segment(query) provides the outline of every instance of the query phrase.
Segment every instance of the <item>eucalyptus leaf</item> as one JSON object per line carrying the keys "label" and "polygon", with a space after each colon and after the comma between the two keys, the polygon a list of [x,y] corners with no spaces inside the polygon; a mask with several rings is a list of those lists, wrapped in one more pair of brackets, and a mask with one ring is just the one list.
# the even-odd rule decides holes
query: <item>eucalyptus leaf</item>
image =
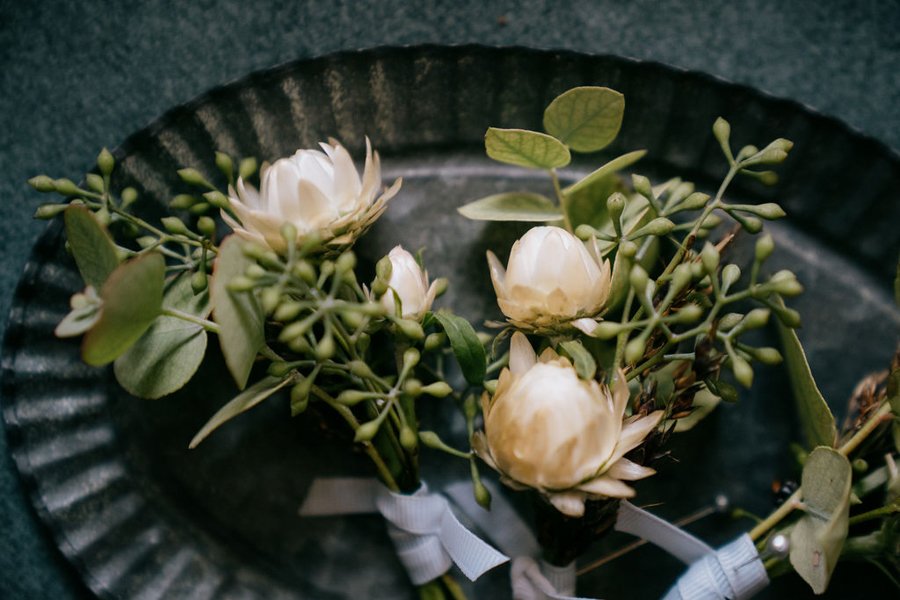
{"label": "eucalyptus leaf", "polygon": [[227,366],[239,389],[243,389],[246,385],[250,372],[258,353],[265,345],[263,313],[258,300],[252,292],[233,292],[228,289],[228,283],[237,276],[243,276],[251,260],[245,257],[242,249],[243,241],[234,234],[225,239],[219,249],[210,283],[210,300],[215,321],[219,326],[220,346]]}
{"label": "eucalyptus leaf", "polygon": [[135,343],[150,326],[161,310],[165,275],[165,261],[159,253],[149,253],[122,264],[110,274],[100,292],[103,308],[99,319],[83,338],[82,357],[87,364],[101,366],[113,361]]}
{"label": "eucalyptus leaf", "polygon": [[71,205],[64,211],[64,221],[67,238],[78,269],[81,274],[85,284],[100,289],[109,276],[119,264],[119,259],[113,242],[107,231],[97,220],[89,209],[81,205]]}
{"label": "eucalyptus leaf", "polygon": [[54,335],[61,338],[78,336],[89,330],[99,319],[101,315],[102,301],[93,286],[88,286],[83,293],[74,294],[70,302],[71,310],[57,326],[54,330]]}
{"label": "eucalyptus leaf", "polygon": [[548,169],[559,168],[568,165],[571,159],[569,149],[561,142],[552,136],[537,132],[520,129],[500,129],[491,127],[487,131],[485,137],[485,148],[488,156],[497,161],[527,168]]}
{"label": "eucalyptus leaf", "polygon": [[449,312],[441,311],[433,313],[447,335],[454,353],[460,366],[466,381],[473,385],[482,385],[486,374],[486,353],[474,329],[468,321]]}
{"label": "eucalyptus leaf", "polygon": [[618,133],[622,123],[625,105],[624,97],[621,93],[604,87],[584,86],[570,89],[553,100],[545,110],[543,120],[544,129],[577,152],[592,152],[600,150],[613,141]]}
{"label": "eucalyptus leaf", "polygon": [[[131,394],[142,398],[155,399],[177,391],[189,381],[202,363],[207,345],[208,335],[202,326],[176,317],[163,315],[158,317],[138,341],[115,361],[114,369],[117,380]],[[185,273],[174,280],[165,294],[163,302],[165,307],[179,310],[203,319],[209,312],[208,293],[194,295],[190,283],[190,274]]]}
{"label": "eucalyptus leaf", "polygon": [[801,577],[810,585],[815,594],[825,593],[848,533],[852,474],[852,468],[847,458],[830,447],[819,446],[812,451],[805,462],[801,479],[802,500],[808,508],[807,512],[793,527],[790,537],[790,563]]}
{"label": "eucalyptus leaf", "polygon": [[543,222],[556,221],[562,219],[562,214],[557,206],[549,199],[542,195],[528,192],[508,192],[488,196],[464,205],[458,209],[459,213],[472,220],[495,221]]}
{"label": "eucalyptus leaf", "polygon": [[571,340],[560,343],[560,346],[564,353],[572,359],[574,366],[579,377],[584,380],[592,380],[595,376],[597,365],[591,353],[577,340]]}
{"label": "eucalyptus leaf", "polygon": [[575,183],[563,189],[563,193],[567,195],[574,194],[588,187],[613,175],[619,171],[628,167],[637,162],[646,155],[647,150],[637,150],[617,157],[611,160]]}
{"label": "eucalyptus leaf", "polygon": [[295,381],[294,376],[280,377],[267,376],[251,386],[235,397],[216,412],[194,437],[189,444],[189,448],[193,449],[219,427],[236,416],[256,406],[279,390]]}
{"label": "eucalyptus leaf", "polygon": [[819,446],[834,446],[837,436],[837,431],[833,414],[817,386],[796,331],[783,325],[780,321],[776,321],[782,344],[784,357],[798,414],[808,448]]}

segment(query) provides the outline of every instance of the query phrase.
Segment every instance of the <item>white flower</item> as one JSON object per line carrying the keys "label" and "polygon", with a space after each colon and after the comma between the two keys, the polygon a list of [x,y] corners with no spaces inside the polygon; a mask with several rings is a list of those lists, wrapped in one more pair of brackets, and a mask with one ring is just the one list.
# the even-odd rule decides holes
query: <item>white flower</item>
{"label": "white flower", "polygon": [[381,298],[381,302],[386,308],[389,314],[394,315],[396,310],[395,295],[399,296],[403,318],[421,320],[430,309],[436,296],[437,282],[433,282],[429,287],[427,274],[419,265],[413,256],[399,245],[391,250],[388,255],[391,265],[391,275],[388,284],[389,289]]}
{"label": "white flower", "polygon": [[637,480],[652,475],[655,471],[624,458],[625,454],[640,445],[648,434],[660,421],[664,411],[656,411],[647,416],[624,418],[629,393],[624,374],[619,372],[612,389],[595,381],[582,381],[569,361],[548,349],[538,358],[523,333],[517,332],[512,336],[509,367],[502,372],[493,398],[483,395],[484,432],[477,432],[473,439],[474,450],[504,477],[505,481],[515,487],[532,487],[544,493],[559,511],[571,516],[582,516],[584,509],[584,499],[591,497],[631,497],[636,492],[623,481]]}
{"label": "white flower", "polygon": [[531,228],[525,235],[513,244],[506,270],[492,252],[487,253],[492,280],[500,308],[512,323],[521,328],[539,328],[552,327],[563,322],[570,322],[590,334],[596,324],[592,319],[604,306],[609,296],[611,284],[611,269],[608,261],[597,261],[580,240],[562,228],[549,226]]}
{"label": "white flower", "polygon": [[292,223],[296,229],[299,245],[310,238],[332,247],[348,246],[371,225],[385,210],[387,201],[398,192],[401,182],[400,178],[379,196],[381,189],[380,161],[377,153],[372,153],[370,141],[366,139],[367,148],[364,172],[361,180],[348,151],[336,141],[320,144],[322,150],[298,150],[292,157],[279,159],[270,166],[262,166],[260,192],[239,178],[235,189],[229,187],[230,204],[239,222],[222,210],[222,217],[236,233],[247,240],[266,245],[278,253],[284,253],[287,247],[281,232],[283,223]]}

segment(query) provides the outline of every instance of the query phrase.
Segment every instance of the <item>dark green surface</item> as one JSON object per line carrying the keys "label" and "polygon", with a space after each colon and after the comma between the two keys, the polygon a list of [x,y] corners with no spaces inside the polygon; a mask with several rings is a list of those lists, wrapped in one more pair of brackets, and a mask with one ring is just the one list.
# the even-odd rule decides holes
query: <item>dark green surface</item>
{"label": "dark green surface", "polygon": [[[631,56],[704,71],[798,100],[836,116],[895,147],[900,146],[900,4],[892,1],[802,2],[757,1],[655,2],[416,2],[194,2],[181,4],[157,1],[136,3],[88,1],[78,2],[3,2],[0,6],[0,150],[4,172],[0,185],[7,213],[0,223],[0,314],[7,314],[16,281],[42,225],[29,218],[41,197],[25,185],[25,179],[39,172],[78,179],[102,145],[112,146],[172,106],[248,72],[290,60],[353,48],[416,43],[477,43],[559,48]],[[6,598],[76,598],[84,594],[31,512],[0,437],[0,540],[0,593]]]}

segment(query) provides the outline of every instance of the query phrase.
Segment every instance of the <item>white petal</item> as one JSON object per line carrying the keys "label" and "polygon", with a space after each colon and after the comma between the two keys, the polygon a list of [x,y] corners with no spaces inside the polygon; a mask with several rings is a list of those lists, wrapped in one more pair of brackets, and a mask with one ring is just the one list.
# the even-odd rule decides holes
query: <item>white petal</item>
{"label": "white petal", "polygon": [[617,479],[630,481],[642,479],[657,473],[654,469],[640,465],[623,457],[614,463],[603,475]]}
{"label": "white petal", "polygon": [[620,369],[615,373],[615,378],[610,389],[610,392],[612,396],[614,416],[618,422],[622,422],[630,395],[625,373]]}
{"label": "white petal", "polygon": [[505,287],[506,271],[502,264],[493,252],[489,250],[487,252],[487,257],[491,278],[496,295],[498,299],[506,298],[507,296]]}
{"label": "white petal", "polygon": [[584,504],[585,494],[577,491],[569,491],[565,492],[553,493],[548,494],[548,498],[555,508],[564,514],[571,517],[582,517],[584,514]]}
{"label": "white petal", "polygon": [[629,498],[635,495],[634,489],[620,481],[611,477],[605,475],[599,477],[579,486],[579,489],[593,495],[614,498]]}
{"label": "white petal", "polygon": [[616,461],[630,451],[642,443],[648,434],[656,427],[663,415],[663,411],[659,410],[654,412],[647,416],[636,419],[625,424],[622,428],[617,445],[609,461]]}
{"label": "white petal", "polygon": [[581,318],[571,322],[572,325],[584,333],[589,336],[593,336],[593,333],[596,328],[599,322],[590,318]]}
{"label": "white petal", "polygon": [[510,344],[510,353],[509,364],[510,372],[514,375],[519,375],[523,374],[536,364],[537,360],[536,354],[526,336],[520,332],[516,331],[512,336]]}

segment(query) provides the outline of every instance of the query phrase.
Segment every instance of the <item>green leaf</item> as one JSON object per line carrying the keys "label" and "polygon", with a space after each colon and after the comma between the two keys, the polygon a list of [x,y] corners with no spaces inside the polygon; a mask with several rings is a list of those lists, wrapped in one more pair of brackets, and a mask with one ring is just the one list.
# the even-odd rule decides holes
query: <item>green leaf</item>
{"label": "green leaf", "polygon": [[64,217],[66,233],[75,261],[85,283],[99,289],[119,264],[118,256],[113,242],[107,231],[96,219],[89,209],[80,205],[71,205],[65,210]]}
{"label": "green leaf", "polygon": [[614,140],[619,131],[623,119],[625,104],[624,96],[619,92],[603,87],[584,86],[571,89],[560,95],[549,104],[544,113],[543,124],[546,131],[560,140],[576,152],[593,152],[602,149]]}
{"label": "green leaf", "polygon": [[479,385],[483,383],[486,372],[486,355],[483,347],[474,329],[468,321],[460,317],[444,311],[433,313],[447,335],[464,377],[470,384]]}
{"label": "green leaf", "polygon": [[[175,317],[163,315],[158,317],[140,339],[124,354],[115,361],[114,368],[117,380],[131,394],[142,398],[155,399],[177,391],[189,381],[201,364],[207,347],[207,334],[202,326]],[[164,297],[163,305],[202,318],[209,313],[208,293],[194,295],[190,286],[191,274],[182,274],[170,286]]]}
{"label": "green leaf", "polygon": [[198,445],[216,429],[234,417],[256,406],[279,390],[295,381],[295,376],[279,377],[268,376],[251,386],[235,397],[216,412],[194,437],[188,446],[191,450]]}
{"label": "green leaf", "polygon": [[584,380],[592,380],[595,376],[597,365],[591,353],[577,340],[571,340],[560,343],[560,346],[563,352],[572,359],[574,366],[579,377]]}
{"label": "green leaf", "polygon": [[642,157],[646,155],[647,150],[637,150],[617,157],[606,163],[577,182],[563,189],[563,193],[567,195],[574,194],[607,178],[639,161]]}
{"label": "green leaf", "polygon": [[847,458],[832,448],[818,446],[808,457],[802,473],[801,484],[803,501],[809,510],[795,525],[790,535],[790,562],[799,575],[808,583],[816,594],[824,593],[839,557],[848,532],[852,468]]}
{"label": "green leaf", "polygon": [[542,133],[519,129],[500,129],[491,127],[487,131],[485,137],[485,147],[488,156],[497,161],[527,168],[546,169],[552,169],[566,166],[571,160],[568,148],[556,138]]}
{"label": "green leaf", "polygon": [[778,321],[777,324],[782,343],[784,357],[798,414],[808,448],[819,446],[833,447],[837,436],[835,421],[831,411],[817,386],[796,332]]}
{"label": "green leaf", "polygon": [[100,292],[103,306],[100,318],[84,337],[81,356],[85,362],[94,366],[101,366],[113,361],[139,339],[159,314],[161,309],[165,274],[165,262],[160,254],[150,253],[122,264],[110,274]]}
{"label": "green leaf", "polygon": [[239,389],[243,389],[246,385],[250,372],[258,353],[265,344],[263,313],[257,298],[252,292],[233,292],[228,289],[228,284],[234,277],[243,276],[247,267],[253,262],[244,256],[242,249],[243,241],[233,234],[224,240],[219,249],[210,285],[210,300],[212,305],[214,318],[220,328],[219,335],[221,348],[227,366]]}
{"label": "green leaf", "polygon": [[497,221],[542,222],[554,221],[562,219],[562,214],[557,206],[549,199],[542,195],[528,192],[508,192],[488,196],[472,202],[457,209],[459,213],[472,220]]}

